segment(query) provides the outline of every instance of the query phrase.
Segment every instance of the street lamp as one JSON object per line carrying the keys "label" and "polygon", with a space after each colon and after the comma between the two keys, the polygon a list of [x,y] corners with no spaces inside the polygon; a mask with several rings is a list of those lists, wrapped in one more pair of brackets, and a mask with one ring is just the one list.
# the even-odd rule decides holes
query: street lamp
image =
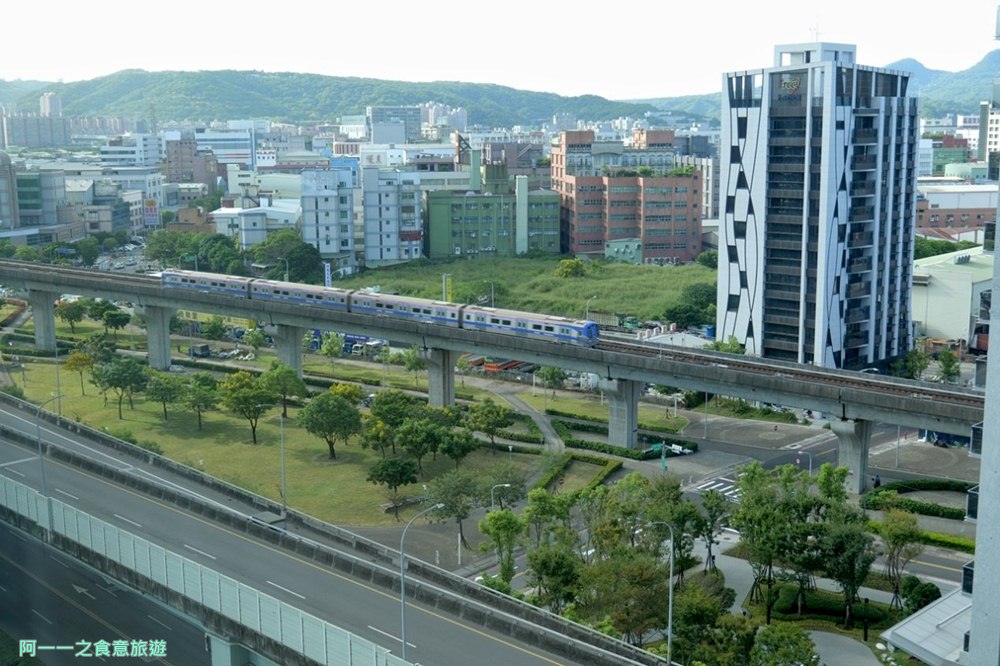
{"label": "street lamp", "polygon": [[289,283],[289,263],[287,258],[279,257],[278,256],[277,260],[285,262],[285,266],[284,281]]}
{"label": "street lamp", "polygon": [[48,532],[50,540],[54,527],[53,513],[50,499],[47,491],[47,487],[44,462],[44,456],[41,437],[41,418],[45,406],[54,401],[61,399],[61,395],[55,395],[39,405],[36,409],[36,443],[38,452],[40,468],[40,484],[41,494],[45,499],[47,508],[48,522]]}
{"label": "street lamp", "polygon": [[[800,451],[796,453],[807,455],[809,459],[809,465],[808,472],[810,476],[812,476],[813,468],[813,457],[811,453],[807,451]],[[797,465],[799,463],[799,459],[797,457],[796,461]]]}
{"label": "street lamp", "polygon": [[434,510],[438,510],[444,507],[444,503],[439,503],[427,508],[413,516],[404,528],[400,541],[400,590],[401,612],[401,641],[402,645],[401,656],[402,661],[406,662],[406,609],[405,586],[405,553],[404,548],[406,533],[411,524],[419,517]]}
{"label": "street lamp", "polygon": [[589,320],[589,312],[590,304],[596,297],[596,295],[589,298],[588,298],[586,302],[585,313],[585,320]]}
{"label": "street lamp", "polygon": [[490,280],[482,280],[485,282],[489,283],[491,287],[490,298],[490,307],[495,307],[495,293],[494,282]]}
{"label": "street lamp", "polygon": [[491,512],[495,510],[495,497],[494,492],[496,488],[510,488],[512,484],[508,483],[498,484],[493,486],[490,491],[491,499]]}
{"label": "street lamp", "polygon": [[[283,412],[279,412],[279,431],[280,453],[280,492],[282,500],[282,518],[286,518],[287,510],[286,481],[285,470],[285,456],[284,433],[284,417]],[[257,408],[269,407],[277,407],[273,404],[257,404]]]}
{"label": "street lamp", "polygon": [[647,523],[648,526],[661,525],[665,526],[669,529],[671,541],[670,546],[669,563],[670,575],[668,597],[668,616],[667,639],[667,659],[668,663],[672,663],[671,659],[672,655],[672,622],[673,606],[674,586],[673,582],[674,570],[674,553],[675,543],[674,530],[672,524],[662,521],[654,521]]}

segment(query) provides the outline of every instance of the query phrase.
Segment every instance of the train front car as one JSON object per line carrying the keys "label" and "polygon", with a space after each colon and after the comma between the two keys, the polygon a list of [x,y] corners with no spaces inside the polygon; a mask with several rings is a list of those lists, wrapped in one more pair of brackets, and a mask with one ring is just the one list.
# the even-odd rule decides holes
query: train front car
{"label": "train front car", "polygon": [[160,273],[160,279],[162,287],[177,288],[207,293],[215,293],[246,298],[250,278],[192,271],[174,270],[165,270]]}
{"label": "train front car", "polygon": [[462,327],[469,330],[485,331],[516,335],[521,337],[586,346],[594,345],[598,337],[597,323],[554,316],[470,305],[464,308],[462,316]]}

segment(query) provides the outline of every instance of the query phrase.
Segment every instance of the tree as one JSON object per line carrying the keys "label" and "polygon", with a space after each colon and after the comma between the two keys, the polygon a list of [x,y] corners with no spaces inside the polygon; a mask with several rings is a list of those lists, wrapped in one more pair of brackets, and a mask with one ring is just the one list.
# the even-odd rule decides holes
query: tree
{"label": "tree", "polygon": [[727,341],[716,340],[705,346],[705,349],[735,354],[745,354],[745,347],[738,340],[735,336],[730,336]]}
{"label": "tree", "polygon": [[413,373],[414,377],[414,386],[418,386],[418,373],[426,368],[426,363],[415,344],[404,351],[402,356],[403,364],[406,370]]}
{"label": "tree", "polygon": [[167,405],[181,400],[187,389],[185,381],[179,376],[165,372],[151,371],[146,390],[146,394],[149,399],[161,403],[164,421],[168,419]]}
{"label": "tree", "polygon": [[223,318],[218,315],[214,315],[201,325],[201,335],[206,339],[214,341],[219,341],[227,338],[227,330]]}
{"label": "tree", "polygon": [[938,353],[937,361],[939,365],[939,371],[942,381],[946,383],[955,383],[961,378],[961,365],[959,357],[950,349],[946,349]]}
{"label": "tree", "polygon": [[110,329],[114,331],[115,338],[117,339],[117,331],[128,325],[131,321],[132,315],[126,311],[121,310],[117,309],[105,311],[102,316],[102,320],[106,331]]}
{"label": "tree", "polygon": [[707,557],[705,565],[706,571],[714,568],[713,546],[718,543],[717,538],[728,522],[730,504],[724,495],[719,490],[711,489],[703,495],[701,504],[702,518],[697,524],[697,536],[702,538],[707,548]]}
{"label": "tree", "polygon": [[508,585],[514,577],[514,552],[518,544],[520,536],[524,533],[526,525],[521,518],[508,509],[489,512],[479,523],[480,532],[489,537],[492,543],[488,546],[484,543],[484,548],[488,547],[492,550],[496,550],[500,566],[499,576]]}
{"label": "tree", "polygon": [[818,663],[819,658],[815,651],[815,646],[805,630],[789,622],[764,626],[758,634],[750,653],[749,666],[805,666]]}
{"label": "tree", "polygon": [[81,395],[85,395],[84,377],[84,373],[93,369],[94,365],[94,361],[90,354],[80,350],[73,350],[67,357],[63,364],[63,368],[72,372],[76,372],[80,374]]}
{"label": "tree", "polygon": [[551,537],[559,526],[569,527],[570,512],[573,496],[566,494],[554,494],[543,488],[534,488],[527,494],[527,504],[523,513],[523,517],[529,528],[534,530],[536,547],[549,542]]}
{"label": "tree", "polygon": [[893,362],[890,368],[891,375],[912,379],[920,379],[923,373],[929,365],[929,358],[925,353],[917,349],[913,349],[908,352],[906,356]]}
{"label": "tree", "polygon": [[323,276],[322,259],[316,247],[303,241],[295,229],[284,229],[268,235],[265,241],[252,247],[249,252],[255,263],[271,266],[264,274],[269,279],[284,280],[287,259],[288,279],[293,282],[314,283],[322,282]]}
{"label": "tree", "polygon": [[330,387],[330,391],[335,394],[342,397],[353,405],[358,405],[366,396],[366,392],[361,385],[350,383],[337,383]]}
{"label": "tree", "polygon": [[288,417],[287,406],[289,397],[306,397],[309,393],[305,383],[293,367],[275,359],[271,364],[270,368],[261,375],[260,380],[263,386],[278,396],[281,402],[283,419]]}
{"label": "tree", "polygon": [[892,607],[901,607],[901,582],[906,565],[923,551],[922,534],[915,515],[899,509],[891,508],[884,515],[884,519],[878,531],[884,546],[885,572],[893,588]]}
{"label": "tree", "polygon": [[333,368],[335,359],[340,358],[343,352],[343,336],[334,332],[325,332],[322,337],[322,341],[319,350],[321,354],[329,359]]}
{"label": "tree", "polygon": [[535,587],[539,602],[557,615],[562,612],[563,608],[575,598],[582,567],[581,561],[569,544],[559,542],[543,544],[528,552],[528,563],[531,585]]}
{"label": "tree", "polygon": [[245,331],[242,340],[245,344],[251,347],[256,352],[267,343],[264,333],[258,328],[254,327]]}
{"label": "tree", "polygon": [[339,440],[347,441],[350,436],[360,433],[362,429],[361,415],[357,408],[344,398],[328,391],[320,394],[312,399],[308,403],[298,414],[298,419],[309,433],[322,438],[328,446],[330,459],[336,459],[335,446]]}
{"label": "tree", "polygon": [[371,414],[379,419],[388,427],[393,430],[401,426],[404,421],[415,413],[419,406],[417,400],[399,390],[392,389],[380,392],[373,399],[369,409]]}
{"label": "tree", "polygon": [[222,392],[222,402],[226,408],[247,420],[251,428],[252,440],[253,444],[257,445],[257,426],[260,418],[276,401],[278,397],[273,391],[268,389],[259,378],[246,371],[239,371],[223,379],[219,385]]}
{"label": "tree", "polygon": [[567,377],[566,371],[559,367],[555,366],[542,366],[535,370],[534,376],[542,381],[543,387],[552,388],[552,396],[554,400],[556,396],[555,388],[562,387],[563,383]]}
{"label": "tree", "polygon": [[555,270],[554,275],[559,278],[582,277],[586,275],[586,263],[581,259],[577,258],[560,260],[559,264]]}
{"label": "tree", "polygon": [[169,210],[163,210],[160,214],[160,218],[161,224],[168,224],[172,222],[176,219],[176,212]]}
{"label": "tree", "polygon": [[418,482],[418,471],[416,462],[410,458],[391,457],[381,459],[374,464],[370,470],[366,480],[372,483],[385,485],[389,493],[389,498],[392,503],[396,520],[399,520],[398,512],[399,504],[398,487]]}
{"label": "tree", "polygon": [[819,496],[827,502],[844,502],[847,498],[847,494],[845,483],[850,470],[846,467],[840,466],[835,466],[831,463],[823,463],[820,467],[816,481]]}
{"label": "tree", "polygon": [[416,418],[405,421],[394,433],[395,444],[405,451],[416,460],[418,469],[422,474],[422,459],[428,454],[437,451],[444,437],[444,428],[427,418]]}
{"label": "tree", "polygon": [[63,322],[69,324],[72,333],[75,334],[75,324],[81,322],[86,313],[86,308],[83,302],[78,299],[73,301],[60,301],[55,308],[55,315]]}
{"label": "tree", "polygon": [[718,268],[718,252],[714,250],[705,250],[696,257],[696,262],[706,267],[714,270]]}
{"label": "tree", "polygon": [[487,398],[482,401],[474,404],[471,408],[469,422],[472,429],[483,433],[489,438],[493,454],[496,454],[495,436],[514,423],[514,414],[512,410],[503,405],[496,403],[491,398]]}
{"label": "tree", "polygon": [[940,598],[941,594],[940,589],[933,583],[928,582],[922,583],[916,576],[908,575],[903,577],[900,588],[902,596],[905,600],[905,604],[904,609],[907,614],[912,614],[936,599]]}
{"label": "tree", "polygon": [[842,515],[829,524],[821,545],[824,557],[824,567],[828,576],[838,583],[844,595],[845,613],[845,625],[850,628],[852,621],[852,607],[857,597],[857,593],[869,573],[876,556],[871,537],[868,533],[863,513],[859,511],[852,512],[844,510]]}
{"label": "tree", "polygon": [[114,341],[110,340],[105,333],[96,332],[77,343],[77,350],[82,352],[90,356],[95,366],[110,363],[115,356],[116,346]]}
{"label": "tree", "polygon": [[146,366],[137,359],[130,357],[118,357],[109,363],[95,366],[92,371],[93,380],[102,392],[113,391],[118,398],[118,418],[123,419],[122,404],[124,399],[128,398],[130,410],[133,408],[133,394],[141,391],[145,388],[147,381]]}
{"label": "tree", "polygon": [[433,501],[445,505],[436,512],[439,516],[454,518],[458,528],[459,543],[466,548],[470,547],[464,535],[463,520],[468,518],[477,501],[479,494],[479,480],[476,472],[471,470],[460,470],[456,469],[442,474],[431,483],[429,493]]}
{"label": "tree", "polygon": [[202,416],[204,412],[214,410],[220,399],[218,383],[211,374],[203,372],[193,374],[183,397],[185,406],[197,414],[198,422],[198,429],[202,430]]}
{"label": "tree", "polygon": [[470,430],[466,428],[459,429],[445,432],[443,440],[440,445],[440,449],[441,453],[454,461],[457,470],[460,462],[462,460],[477,448],[479,444]]}
{"label": "tree", "polygon": [[455,361],[455,369],[459,374],[461,378],[461,386],[465,387],[464,380],[465,376],[471,371],[471,363],[466,355],[462,355]]}
{"label": "tree", "polygon": [[368,448],[377,449],[381,454],[383,458],[386,456],[386,450],[391,447],[393,455],[396,453],[395,446],[391,429],[381,420],[372,414],[365,414],[362,418],[362,430],[360,434],[360,443],[363,448]]}
{"label": "tree", "polygon": [[641,553],[630,553],[599,561],[582,571],[577,606],[583,616],[594,620],[607,618],[614,630],[630,643],[641,647],[647,633],[667,626],[667,603],[669,595],[670,577],[666,567],[658,563],[654,557]]}

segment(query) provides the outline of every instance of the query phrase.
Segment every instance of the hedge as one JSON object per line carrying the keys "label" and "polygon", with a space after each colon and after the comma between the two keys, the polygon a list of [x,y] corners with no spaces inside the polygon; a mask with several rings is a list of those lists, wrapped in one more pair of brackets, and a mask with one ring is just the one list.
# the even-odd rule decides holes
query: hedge
{"label": "hedge", "polygon": [[861,498],[862,508],[877,510],[892,508],[899,508],[913,513],[962,521],[965,517],[965,510],[960,508],[946,507],[934,503],[911,499],[900,496],[906,493],[922,490],[943,490],[963,493],[974,487],[975,483],[953,480],[931,479],[916,479],[890,482],[870,491]]}

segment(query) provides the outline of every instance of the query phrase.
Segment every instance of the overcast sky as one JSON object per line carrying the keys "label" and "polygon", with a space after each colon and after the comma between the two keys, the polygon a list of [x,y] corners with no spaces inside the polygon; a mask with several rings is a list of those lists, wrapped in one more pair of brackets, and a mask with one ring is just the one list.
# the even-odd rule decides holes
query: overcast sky
{"label": "overcast sky", "polygon": [[165,2],[51,0],[5,4],[0,32],[0,78],[73,81],[106,75],[123,69],[176,70],[259,69],[412,81],[443,80],[500,84],[520,89],[569,95],[594,94],[613,99],[638,99],[718,92],[722,73],[771,66],[774,45],[822,40],[857,45],[858,63],[877,67],[911,56],[933,70],[958,71],[972,66],[1000,45],[994,38],[998,2],[974,0],[956,5],[922,5],[898,0],[837,0],[822,3],[797,0],[713,0],[690,2],[673,0],[618,2],[547,0],[506,0],[500,3],[447,0],[371,0],[273,3],[176,0]]}

